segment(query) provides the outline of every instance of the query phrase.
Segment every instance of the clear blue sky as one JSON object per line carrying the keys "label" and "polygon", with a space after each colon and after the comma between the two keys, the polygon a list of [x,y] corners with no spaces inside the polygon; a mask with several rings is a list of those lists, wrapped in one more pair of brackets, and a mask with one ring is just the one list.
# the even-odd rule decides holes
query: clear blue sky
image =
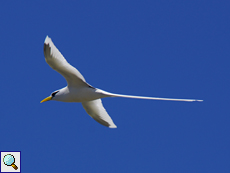
{"label": "clear blue sky", "polygon": [[[230,43],[230,14],[228,1],[194,0],[139,1],[135,0],[110,1],[106,0],[90,1],[44,1],[1,1],[0,10],[0,52],[1,92],[0,151],[22,151],[22,173],[79,172],[107,172],[116,173],[121,172],[128,173],[150,172],[165,173],[174,172],[179,173],[230,172],[230,150],[230,113],[229,109]],[[86,114],[80,103],[47,102],[40,105],[40,101],[56,90],[66,86],[65,79],[46,64],[43,53],[43,45],[46,35],[50,36],[55,44],[69,62],[78,69],[92,86],[114,93],[162,97],[204,99],[203,103],[195,102],[191,103],[181,102],[143,100],[119,98],[106,98],[102,100],[106,109],[118,127],[117,129],[109,129],[99,124]]]}

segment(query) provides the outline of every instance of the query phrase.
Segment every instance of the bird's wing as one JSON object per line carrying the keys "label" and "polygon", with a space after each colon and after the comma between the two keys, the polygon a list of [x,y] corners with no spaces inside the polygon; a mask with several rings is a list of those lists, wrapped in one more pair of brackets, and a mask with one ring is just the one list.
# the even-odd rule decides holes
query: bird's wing
{"label": "bird's wing", "polygon": [[61,74],[66,80],[69,86],[77,87],[86,86],[88,85],[85,80],[84,78],[78,70],[69,64],[60,52],[53,43],[51,39],[47,36],[44,43],[44,51],[45,59],[49,66],[53,69]]}
{"label": "bird's wing", "polygon": [[108,114],[102,104],[102,103],[101,99],[97,99],[95,100],[84,102],[82,102],[82,104],[87,113],[94,119],[101,124],[110,128],[115,128],[117,127],[114,123],[113,121]]}

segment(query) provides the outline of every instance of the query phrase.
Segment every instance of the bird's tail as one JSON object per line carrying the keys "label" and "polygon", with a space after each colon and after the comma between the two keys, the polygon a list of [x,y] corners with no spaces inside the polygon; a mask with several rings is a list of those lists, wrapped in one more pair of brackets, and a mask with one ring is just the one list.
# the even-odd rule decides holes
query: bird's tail
{"label": "bird's tail", "polygon": [[117,94],[112,93],[108,92],[98,89],[97,88],[97,92],[102,94],[105,95],[107,96],[105,97],[120,97],[127,98],[142,99],[156,100],[160,100],[175,101],[179,101],[192,102],[196,101],[201,102],[204,100],[192,99],[185,99],[169,98],[164,98],[154,97],[138,96],[129,95]]}
{"label": "bird's tail", "polygon": [[156,100],[160,100],[175,101],[179,101],[192,102],[196,101],[201,102],[204,100],[192,99],[185,99],[169,98],[164,98],[154,97],[138,96],[129,95],[117,94],[106,92],[104,91],[102,92],[108,96],[113,97],[120,97],[127,98],[142,99]]}

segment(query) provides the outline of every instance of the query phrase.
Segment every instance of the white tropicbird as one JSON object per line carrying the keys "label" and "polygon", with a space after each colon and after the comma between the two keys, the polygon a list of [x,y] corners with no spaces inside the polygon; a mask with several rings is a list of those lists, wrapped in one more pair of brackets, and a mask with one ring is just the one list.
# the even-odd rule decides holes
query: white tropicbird
{"label": "white tropicbird", "polygon": [[89,115],[94,119],[101,124],[110,128],[115,128],[117,127],[104,108],[101,101],[101,98],[110,97],[122,97],[129,98],[144,99],[159,100],[182,101],[190,102],[197,101],[201,101],[203,100],[189,99],[181,99],[167,98],[147,97],[139,96],[125,95],[110,93],[97,88],[93,87],[86,82],[84,78],[78,70],[69,64],[53,43],[51,39],[47,36],[44,43],[44,51],[45,59],[49,66],[53,69],[60,73],[66,80],[68,85],[63,88],[53,92],[50,96],[41,101],[41,103],[47,101],[52,100],[66,102],[81,102],[84,108]]}

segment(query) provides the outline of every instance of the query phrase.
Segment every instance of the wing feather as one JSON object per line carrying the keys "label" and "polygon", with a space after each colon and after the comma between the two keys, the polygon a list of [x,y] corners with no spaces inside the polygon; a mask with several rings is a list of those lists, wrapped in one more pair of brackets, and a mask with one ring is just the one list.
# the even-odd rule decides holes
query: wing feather
{"label": "wing feather", "polygon": [[101,99],[97,99],[95,100],[84,102],[82,102],[82,104],[87,113],[95,120],[99,123],[110,128],[114,128],[118,127],[116,126],[111,118],[106,111],[102,104],[102,103]]}
{"label": "wing feather", "polygon": [[68,84],[68,86],[72,86],[77,87],[84,86],[88,85],[85,80],[81,73],[74,67],[69,64],[58,49],[56,47],[53,43],[51,39],[47,36],[44,43],[44,51],[45,59],[49,66],[56,71],[62,75],[66,80]]}

